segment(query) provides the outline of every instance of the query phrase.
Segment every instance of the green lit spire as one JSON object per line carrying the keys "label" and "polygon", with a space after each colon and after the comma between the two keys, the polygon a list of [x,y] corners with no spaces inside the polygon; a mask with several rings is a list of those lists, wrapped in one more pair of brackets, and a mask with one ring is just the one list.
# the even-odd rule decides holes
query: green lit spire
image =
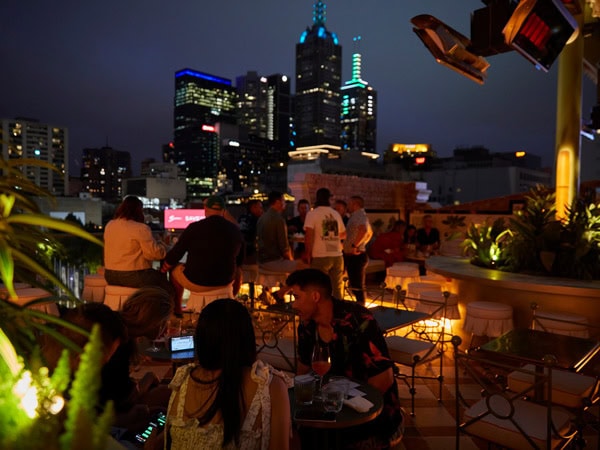
{"label": "green lit spire", "polygon": [[316,26],[325,26],[326,18],[326,6],[323,1],[320,0],[313,5],[313,24]]}

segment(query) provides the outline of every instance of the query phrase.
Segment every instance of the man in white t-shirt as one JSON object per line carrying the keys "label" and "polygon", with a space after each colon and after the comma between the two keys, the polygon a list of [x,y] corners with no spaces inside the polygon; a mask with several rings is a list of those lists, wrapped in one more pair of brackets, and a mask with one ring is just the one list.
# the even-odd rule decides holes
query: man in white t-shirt
{"label": "man in white t-shirt", "polygon": [[343,300],[343,282],[344,264],[342,250],[342,242],[346,235],[346,230],[342,218],[339,213],[330,206],[331,192],[326,188],[319,188],[316,194],[315,208],[307,213],[304,225],[305,235],[306,262],[312,267],[320,270],[329,275],[332,286],[332,297]]}

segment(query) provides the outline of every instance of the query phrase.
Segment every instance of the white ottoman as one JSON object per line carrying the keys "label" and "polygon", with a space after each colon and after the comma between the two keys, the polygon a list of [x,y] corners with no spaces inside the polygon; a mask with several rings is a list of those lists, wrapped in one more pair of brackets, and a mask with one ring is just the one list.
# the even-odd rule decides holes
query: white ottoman
{"label": "white ottoman", "polygon": [[513,328],[513,308],[509,305],[497,302],[481,301],[477,301],[466,304],[466,315],[464,325],[464,331],[473,335],[477,336],[498,337]]}
{"label": "white ottoman", "polygon": [[107,284],[103,274],[89,274],[84,276],[84,285],[83,290],[81,295],[81,299],[86,302],[103,302],[105,294],[105,288]]}
{"label": "white ottoman", "polygon": [[198,292],[190,291],[190,294],[185,305],[185,311],[189,311],[200,312],[204,306],[215,300],[225,298],[233,298],[233,287],[231,283],[230,285],[215,287],[214,289]]}
{"label": "white ottoman", "polygon": [[419,267],[418,263],[404,262],[398,262],[387,268],[385,281],[386,287],[393,289],[397,286],[399,286],[403,289],[407,288],[408,283],[417,282],[420,280]]}
{"label": "white ottoman", "polygon": [[408,308],[413,309],[417,307],[418,302],[421,292],[428,291],[438,291],[441,296],[442,290],[441,285],[436,283],[424,282],[413,282],[407,284],[407,292],[406,299],[405,303]]}
{"label": "white ottoman", "polygon": [[116,311],[120,310],[123,304],[127,299],[131,295],[136,292],[140,288],[127,287],[123,286],[111,285],[106,284],[105,288],[105,292],[104,303],[112,309]]}
{"label": "white ottoman", "polygon": [[461,318],[458,306],[458,294],[448,292],[448,299],[446,305],[446,310],[440,309],[446,300],[444,293],[437,290],[425,290],[420,292],[418,301],[415,310],[420,312],[424,312],[428,314],[433,314],[432,318],[439,319],[444,318],[450,320],[458,320]]}
{"label": "white ottoman", "polygon": [[32,305],[26,305],[31,301],[52,296],[55,295],[41,288],[28,287],[30,288],[18,289],[16,291],[18,298],[9,299],[13,302],[26,307],[40,311],[53,316],[59,316],[59,310],[56,301],[49,301],[44,303],[40,303]]}
{"label": "white ottoman", "polygon": [[547,311],[539,311],[538,309],[535,313],[534,329],[535,328],[552,333],[583,338],[589,338],[588,320],[587,317],[579,315],[567,313]]}

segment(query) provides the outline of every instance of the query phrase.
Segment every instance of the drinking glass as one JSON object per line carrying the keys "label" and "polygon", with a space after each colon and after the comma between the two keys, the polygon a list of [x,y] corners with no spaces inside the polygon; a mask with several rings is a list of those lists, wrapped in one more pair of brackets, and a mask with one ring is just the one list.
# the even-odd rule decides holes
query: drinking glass
{"label": "drinking glass", "polygon": [[325,343],[323,343],[317,338],[313,352],[311,365],[312,369],[317,375],[317,392],[321,392],[322,379],[325,374],[330,370],[331,364],[329,345]]}
{"label": "drinking glass", "polygon": [[152,346],[147,348],[146,351],[151,352],[156,352],[160,351],[160,348],[155,344],[161,339],[165,332],[167,327],[168,322],[165,322],[161,327],[157,335],[152,341]]}

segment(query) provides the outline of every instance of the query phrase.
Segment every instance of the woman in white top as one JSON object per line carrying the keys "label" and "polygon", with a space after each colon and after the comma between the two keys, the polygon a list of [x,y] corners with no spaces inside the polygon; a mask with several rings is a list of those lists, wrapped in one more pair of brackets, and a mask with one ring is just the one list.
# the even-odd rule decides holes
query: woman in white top
{"label": "woman in white top", "polygon": [[208,304],[200,314],[194,340],[198,362],[179,368],[170,385],[173,390],[169,404],[165,434],[165,447],[173,450],[197,448],[202,449],[289,449],[290,428],[291,424],[289,398],[285,382],[271,367],[256,359],[256,343],[251,317],[246,308],[236,300],[220,299]]}
{"label": "woman in white top", "polygon": [[166,274],[152,268],[152,263],[163,259],[167,251],[166,245],[162,242],[155,239],[149,226],[144,223],[143,205],[139,198],[132,196],[126,196],[116,211],[114,217],[106,226],[104,234],[104,256],[105,278],[108,284],[138,288],[150,286],[156,286],[165,289],[173,299],[175,295],[174,288],[167,278]]}

